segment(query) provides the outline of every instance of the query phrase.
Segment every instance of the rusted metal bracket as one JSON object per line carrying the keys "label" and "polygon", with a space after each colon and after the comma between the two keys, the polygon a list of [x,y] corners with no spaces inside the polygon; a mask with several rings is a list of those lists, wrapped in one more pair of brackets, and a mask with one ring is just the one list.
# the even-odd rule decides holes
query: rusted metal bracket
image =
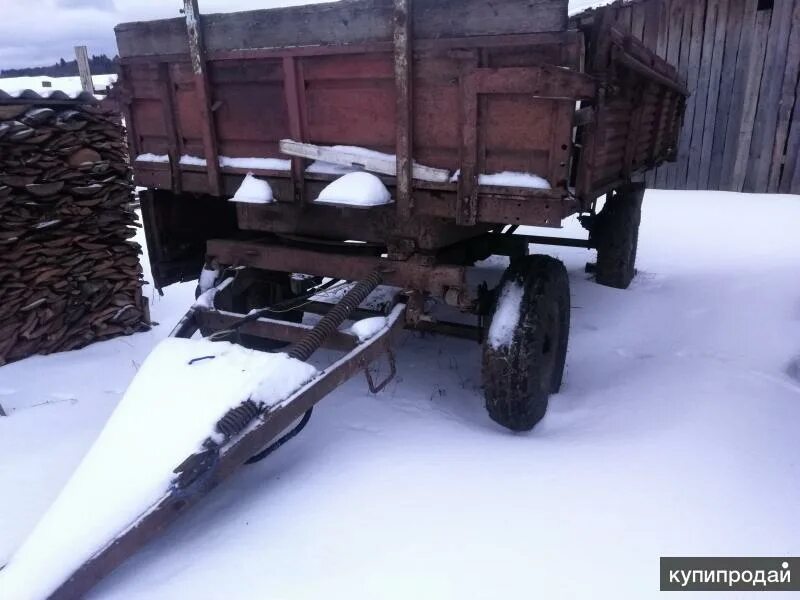
{"label": "rusted metal bracket", "polygon": [[376,394],[383,390],[392,380],[396,375],[396,359],[393,351],[390,347],[386,353],[390,370],[389,374],[377,385],[375,384],[368,364],[364,369],[365,377],[367,381],[370,392]]}
{"label": "rusted metal bracket", "polygon": [[445,264],[425,264],[414,257],[405,261],[393,261],[375,256],[356,255],[263,243],[229,240],[208,240],[207,245],[207,256],[217,259],[220,264],[246,266],[289,273],[307,273],[312,275],[327,276],[352,281],[361,279],[377,268],[382,268],[385,284],[428,292],[437,297],[443,297],[449,288],[467,289],[466,270],[464,266]]}

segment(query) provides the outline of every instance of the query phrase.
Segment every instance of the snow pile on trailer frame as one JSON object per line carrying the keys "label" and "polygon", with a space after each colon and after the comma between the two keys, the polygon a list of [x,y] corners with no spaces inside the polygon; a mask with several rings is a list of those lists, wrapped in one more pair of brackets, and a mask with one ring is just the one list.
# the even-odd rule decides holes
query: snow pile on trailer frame
{"label": "snow pile on trailer frame", "polygon": [[189,456],[201,449],[202,443],[213,433],[216,422],[230,409],[249,399],[271,407],[279,403],[318,374],[314,367],[282,353],[271,354],[254,351],[230,343],[168,338],[160,343],[147,358],[103,430],[59,496],[9,563],[0,573],[0,597],[15,600],[41,600],[49,595],[78,568],[119,534],[135,525],[138,517],[151,509],[169,488],[175,469]]}

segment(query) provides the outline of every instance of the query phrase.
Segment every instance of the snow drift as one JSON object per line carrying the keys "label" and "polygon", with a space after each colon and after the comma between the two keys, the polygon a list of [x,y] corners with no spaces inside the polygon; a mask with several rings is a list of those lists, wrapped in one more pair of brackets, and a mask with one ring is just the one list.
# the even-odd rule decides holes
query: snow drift
{"label": "snow drift", "polygon": [[29,537],[0,574],[0,598],[11,600],[44,600],[82,564],[119,534],[136,523],[138,517],[154,506],[168,489],[174,476],[173,470],[197,450],[213,432],[216,423],[226,412],[249,398],[269,406],[277,404],[317,374],[314,367],[283,354],[270,354],[252,351],[230,343],[168,338],[160,343],[147,358],[100,435],[58,497]]}

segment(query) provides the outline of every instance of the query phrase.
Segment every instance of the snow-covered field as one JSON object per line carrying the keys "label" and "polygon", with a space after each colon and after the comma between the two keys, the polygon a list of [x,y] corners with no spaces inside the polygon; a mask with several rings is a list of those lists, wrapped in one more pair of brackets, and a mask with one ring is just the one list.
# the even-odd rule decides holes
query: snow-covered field
{"label": "snow-covered field", "polygon": [[[343,598],[398,599],[559,598],[647,599],[657,597],[659,555],[800,555],[800,335],[800,201],[798,197],[650,191],[645,199],[638,277],[627,292],[596,286],[582,270],[590,253],[580,249],[544,248],[564,260],[571,274],[573,317],[565,383],[542,423],[531,434],[513,435],[494,425],[484,413],[479,385],[479,347],[468,342],[406,333],[398,350],[398,378],[381,394],[371,397],[362,378],[355,378],[323,401],[304,433],[267,460],[243,470],[164,535],[100,585],[91,599]],[[192,301],[194,284],[183,284],[151,299],[155,330],[65,354],[33,358],[0,368],[0,402],[11,415],[0,419],[0,565],[6,560],[52,501],[102,427],[144,359]],[[138,443],[152,443],[145,427]]]}
{"label": "snow-covered field", "polygon": [[[71,97],[77,96],[82,90],[79,76],[68,77],[24,76],[22,77],[14,77],[0,78],[0,89],[11,96],[17,96],[27,90],[31,90],[44,97],[49,96],[52,92],[60,91]],[[93,75],[92,78],[95,90],[102,90],[111,85],[116,79],[116,74],[107,74],[103,75]],[[42,82],[49,82],[51,87],[44,87]]]}

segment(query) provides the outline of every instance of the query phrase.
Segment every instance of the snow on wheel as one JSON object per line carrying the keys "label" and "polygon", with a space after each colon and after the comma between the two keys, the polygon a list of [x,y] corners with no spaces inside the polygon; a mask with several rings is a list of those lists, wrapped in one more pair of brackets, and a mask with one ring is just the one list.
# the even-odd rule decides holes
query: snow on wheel
{"label": "snow on wheel", "polygon": [[642,202],[645,188],[643,184],[632,184],[610,193],[604,208],[597,216],[591,231],[591,238],[597,249],[597,261],[595,269],[596,282],[606,286],[622,289],[627,289],[635,275],[635,263],[637,251]]}
{"label": "snow on wheel", "polygon": [[483,384],[487,411],[494,421],[514,431],[529,431],[540,421],[546,412],[549,395],[559,391],[563,374],[569,333],[570,303],[568,276],[563,263],[549,256],[534,255],[514,260],[504,274],[498,289],[498,295],[487,336],[483,346]]}

